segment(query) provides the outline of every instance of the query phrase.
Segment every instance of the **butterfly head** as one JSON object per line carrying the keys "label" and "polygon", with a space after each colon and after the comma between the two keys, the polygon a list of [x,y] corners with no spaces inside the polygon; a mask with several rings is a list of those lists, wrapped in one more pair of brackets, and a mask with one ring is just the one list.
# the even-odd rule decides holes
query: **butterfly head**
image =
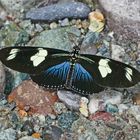
{"label": "butterfly head", "polygon": [[78,46],[74,46],[73,49],[73,51],[72,52],[77,55],[78,53],[79,55],[80,48]]}

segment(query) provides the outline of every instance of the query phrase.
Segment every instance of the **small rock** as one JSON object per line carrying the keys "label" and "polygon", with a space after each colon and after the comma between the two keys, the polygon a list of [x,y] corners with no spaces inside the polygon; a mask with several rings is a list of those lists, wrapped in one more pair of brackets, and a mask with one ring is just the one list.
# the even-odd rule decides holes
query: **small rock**
{"label": "small rock", "polygon": [[[89,103],[88,106],[88,107],[90,114],[92,114],[99,110],[99,107],[100,108],[102,107],[100,107],[102,103],[103,105],[103,100],[98,99],[94,98],[92,98]],[[100,110],[100,111],[104,111],[102,110]],[[104,107],[103,106],[103,108],[104,108]]]}
{"label": "small rock", "polygon": [[93,32],[100,32],[104,29],[105,21],[103,14],[99,11],[94,11],[90,13],[89,14],[89,19],[90,21],[89,30]]}
{"label": "small rock", "polygon": [[86,5],[84,3],[78,2],[64,2],[66,3],[55,4],[44,7],[43,7],[36,9],[31,10],[26,13],[26,17],[27,19],[31,19],[33,21],[46,21],[50,22],[63,19],[66,18],[87,18],[90,11],[90,8]]}
{"label": "small rock", "polygon": [[89,117],[90,120],[98,121],[96,120],[102,120],[106,122],[110,121],[114,121],[115,119],[110,113],[106,112],[96,112],[95,114],[91,114]]}
{"label": "small rock", "polygon": [[84,133],[78,136],[78,140],[99,140],[99,139],[93,130],[86,130]]}
{"label": "small rock", "polygon": [[97,94],[95,94],[90,97],[90,101],[88,106],[90,114],[92,114],[96,112],[97,111],[105,111],[105,106],[108,104],[112,104],[112,106],[116,105],[118,106],[122,101],[122,93],[118,92],[119,91],[115,91],[111,90],[113,91],[106,90],[106,91],[101,92]]}
{"label": "small rock", "polygon": [[78,119],[78,115],[75,113],[70,111],[65,113],[64,113],[58,116],[58,124],[61,128],[65,129],[69,129],[70,131],[72,123],[76,120]]}
{"label": "small rock", "polygon": [[131,108],[129,110],[130,114],[131,114],[135,117],[138,122],[140,122],[140,106],[136,105],[135,106],[131,106]]}
{"label": "small rock", "polygon": [[98,42],[99,36],[99,34],[97,33],[91,32],[89,31],[84,38],[84,39],[81,46],[81,52],[87,54],[96,54],[97,50],[96,45],[94,45]]}
{"label": "small rock", "polygon": [[42,136],[44,140],[60,140],[61,136],[63,132],[64,131],[60,130],[62,129],[56,126],[53,126],[52,124],[52,126],[44,128],[43,131],[43,136]]}
{"label": "small rock", "polygon": [[20,140],[42,140],[40,139],[34,138],[31,136],[25,136],[19,139]]}
{"label": "small rock", "polygon": [[1,116],[0,119],[0,131],[7,129],[10,127],[12,127],[11,122],[8,118],[9,117]]}
{"label": "small rock", "polygon": [[54,104],[54,110],[56,114],[61,114],[67,111],[67,108],[66,107],[63,103],[57,102]]}
{"label": "small rock", "polygon": [[57,100],[58,99],[57,95],[53,92],[46,91],[41,88],[35,83],[29,80],[27,80],[25,81],[11,92],[12,93],[8,96],[8,100],[11,102],[14,101],[21,110],[24,110],[25,107],[28,106],[30,107],[29,112],[32,113],[37,113],[45,115],[50,114],[54,112],[53,109],[53,105]]}
{"label": "small rock", "polygon": [[127,110],[128,110],[128,106],[124,104],[119,104],[118,106],[119,112],[120,114]]}
{"label": "small rock", "polygon": [[69,20],[70,19],[66,18],[63,20],[59,21],[61,27],[62,25],[62,27],[65,26],[69,26],[70,22],[69,24]]}
{"label": "small rock", "polygon": [[123,47],[118,45],[113,44],[111,45],[112,53],[111,58],[115,60],[122,61],[123,58],[125,54],[125,51]]}
{"label": "small rock", "polygon": [[16,131],[14,129],[10,128],[9,128],[5,130],[2,130],[0,133],[0,140],[15,140],[16,138]]}
{"label": "small rock", "polygon": [[105,105],[109,103],[113,104],[114,105],[119,105],[122,101],[122,97],[123,97],[121,92],[113,91],[115,92],[111,94],[113,95],[108,95],[106,94],[103,98],[103,99],[105,103]]}
{"label": "small rock", "polygon": [[45,116],[41,114],[37,116],[39,120],[41,125],[45,124]]}
{"label": "small rock", "polygon": [[86,117],[88,117],[88,113],[89,114],[87,105],[89,101],[88,100],[86,97],[81,97],[80,106],[79,110],[83,116],[84,115]]}
{"label": "small rock", "polygon": [[[6,105],[8,103],[6,99],[1,99],[0,102],[0,107],[2,105]],[[2,97],[1,95],[0,97]]]}
{"label": "small rock", "polygon": [[28,120],[26,121],[25,121],[21,129],[21,131],[26,131],[28,134],[29,135],[33,134],[34,130],[33,129],[33,123],[32,123]]}
{"label": "small rock", "polygon": [[61,101],[65,103],[66,106],[70,109],[78,110],[79,108],[81,96],[76,94],[73,94],[72,92],[64,90],[59,90],[57,93],[58,97]]}
{"label": "small rock", "polygon": [[54,29],[58,27],[58,24],[56,22],[52,22],[50,25],[50,29]]}
{"label": "small rock", "polygon": [[140,105],[140,93],[138,93],[134,96],[133,97],[132,99],[134,104],[139,105]]}
{"label": "small rock", "polygon": [[113,105],[109,103],[110,104],[106,104],[105,111],[111,113],[115,113],[119,111],[118,107],[115,105]]}
{"label": "small rock", "polygon": [[[5,85],[5,73],[4,68],[1,62],[0,63],[0,94],[3,94],[4,93]],[[0,99],[1,99],[1,98],[0,97]]]}
{"label": "small rock", "polygon": [[82,21],[81,25],[82,23],[82,27],[84,30],[88,29],[89,25],[89,22],[86,20]]}

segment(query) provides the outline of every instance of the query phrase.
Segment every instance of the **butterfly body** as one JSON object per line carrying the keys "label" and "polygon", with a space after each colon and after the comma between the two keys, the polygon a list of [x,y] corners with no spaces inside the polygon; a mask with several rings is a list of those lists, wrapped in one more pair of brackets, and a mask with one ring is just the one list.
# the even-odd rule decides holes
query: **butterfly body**
{"label": "butterfly body", "polygon": [[132,86],[136,84],[140,81],[140,74],[137,70],[130,66],[120,62],[107,58],[99,56],[84,54],[79,53],[80,50],[78,46],[74,47],[72,52],[65,51],[56,49],[39,47],[11,47],[5,48],[0,50],[0,60],[7,66],[12,69],[25,73],[29,73],[33,81],[37,83],[42,86],[53,89],[68,89],[84,95],[90,94],[101,91],[107,87],[117,87],[121,88],[128,87]]}

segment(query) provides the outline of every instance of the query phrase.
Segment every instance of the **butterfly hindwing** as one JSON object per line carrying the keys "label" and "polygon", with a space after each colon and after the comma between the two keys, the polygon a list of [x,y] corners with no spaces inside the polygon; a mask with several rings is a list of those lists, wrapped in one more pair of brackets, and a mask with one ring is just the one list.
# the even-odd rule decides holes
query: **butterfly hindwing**
{"label": "butterfly hindwing", "polygon": [[70,68],[70,63],[66,61],[65,61],[61,63],[50,67],[46,69],[46,70],[41,73],[37,75],[31,75],[32,80],[39,84],[41,86],[43,86],[49,88],[56,89],[60,89],[64,88],[65,83],[67,78],[67,73],[69,72]]}
{"label": "butterfly hindwing", "polygon": [[[38,74],[47,69],[48,67],[59,64],[59,63],[63,62],[69,58],[68,54],[70,53],[62,50],[48,48],[36,47],[8,47],[1,50],[0,51],[0,59],[3,63],[4,64],[10,68],[21,72],[32,74]],[[62,55],[64,54],[65,56]]]}
{"label": "butterfly hindwing", "polygon": [[76,91],[80,93],[85,95],[94,93],[102,91],[104,88],[96,84],[98,83],[95,83],[95,79],[94,78],[81,64],[77,63],[76,63],[74,67],[74,71],[72,77],[72,83],[71,88]]}
{"label": "butterfly hindwing", "polygon": [[80,56],[79,60],[80,62],[94,78],[97,84],[102,85],[100,86],[111,87],[120,87],[118,88],[124,87],[128,87],[132,86],[136,84],[140,81],[140,75],[138,71],[132,67],[123,63],[110,59],[98,56],[91,55],[85,54],[84,54]]}

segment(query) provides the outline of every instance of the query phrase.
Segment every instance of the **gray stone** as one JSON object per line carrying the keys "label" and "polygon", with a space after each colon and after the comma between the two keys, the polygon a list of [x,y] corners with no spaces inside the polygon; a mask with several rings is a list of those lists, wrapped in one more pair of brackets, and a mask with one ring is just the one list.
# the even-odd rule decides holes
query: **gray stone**
{"label": "gray stone", "polygon": [[64,90],[59,90],[57,93],[58,96],[61,101],[65,103],[66,106],[70,109],[74,110],[78,110],[79,108],[81,96],[76,94],[73,94],[72,92]]}
{"label": "gray stone", "polygon": [[78,140],[99,140],[94,131],[92,130],[86,130],[84,133],[78,136]]}
{"label": "gray stone", "polygon": [[76,27],[64,27],[66,28],[61,28],[43,31],[39,36],[37,36],[31,40],[31,41],[28,45],[34,46],[38,46],[52,48],[61,49],[69,51],[72,50],[72,42],[71,42],[69,37],[68,35],[69,33],[74,35],[74,37],[79,37],[81,33],[80,32]]}
{"label": "gray stone", "polygon": [[14,129],[10,128],[5,130],[4,130],[0,132],[0,140],[15,140],[16,138],[16,131]]}
{"label": "gray stone", "polygon": [[101,5],[106,12],[107,18],[107,22],[108,20],[109,25],[118,36],[120,38],[134,40],[140,40],[140,10],[139,12],[140,6],[140,0],[132,0],[134,1],[127,0],[121,1],[123,0],[117,0],[119,1],[113,0],[98,0]]}
{"label": "gray stone", "polygon": [[87,18],[90,11],[90,8],[86,5],[82,3],[78,2],[64,2],[66,3],[55,4],[44,7],[39,8],[37,9],[33,9],[29,11],[26,13],[26,17],[27,19],[31,19],[33,21],[46,21],[50,22],[66,18],[83,18],[81,19]]}
{"label": "gray stone", "polygon": [[90,54],[96,54],[97,51],[96,44],[98,42],[99,38],[99,34],[95,32],[91,32],[89,31],[84,38],[84,39],[81,46],[81,53]]}
{"label": "gray stone", "polygon": [[[38,0],[40,1],[36,0],[13,0],[15,1],[11,0],[2,0],[0,1],[1,5],[5,8],[4,9],[11,14],[13,14],[17,17],[21,17],[23,16],[23,12],[26,11],[31,8],[38,4],[43,2],[45,0]],[[51,0],[51,4],[52,3],[56,2],[56,0]],[[44,4],[49,4],[50,1],[48,1]]]}
{"label": "gray stone", "polygon": [[0,61],[0,94],[3,94],[4,93],[5,85],[5,73],[2,63]]}
{"label": "gray stone", "polygon": [[39,139],[34,138],[31,136],[25,136],[19,139],[20,140],[41,140],[41,138]]}
{"label": "gray stone", "polygon": [[123,56],[125,55],[125,51],[123,47],[118,45],[112,44],[111,46],[111,50],[112,54],[111,52],[111,58],[115,60],[122,61],[123,61]]}
{"label": "gray stone", "polygon": [[[60,140],[61,138],[61,134],[62,136],[63,132],[60,127],[58,127],[53,125],[49,127],[45,127],[43,130],[43,134],[42,138],[43,137],[42,139],[46,140],[44,139],[53,140]],[[46,137],[47,135],[47,139]]]}

